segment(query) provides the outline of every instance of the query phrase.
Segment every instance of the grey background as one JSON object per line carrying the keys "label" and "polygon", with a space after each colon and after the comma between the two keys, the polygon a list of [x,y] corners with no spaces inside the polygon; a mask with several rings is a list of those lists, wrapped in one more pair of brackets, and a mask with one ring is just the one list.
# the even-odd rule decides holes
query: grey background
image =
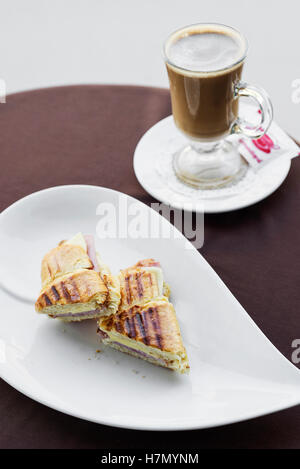
{"label": "grey background", "polygon": [[172,30],[190,23],[210,21],[220,22],[237,27],[247,36],[250,46],[244,77],[246,81],[265,87],[273,100],[276,121],[294,136],[300,138],[300,105],[292,102],[292,81],[300,78],[299,41],[300,3],[296,0],[205,0],[7,0],[0,0],[0,53],[1,61],[0,78],[5,80],[8,93],[32,88],[75,83],[123,83],[167,87],[168,83],[161,55],[161,47],[165,38]]}

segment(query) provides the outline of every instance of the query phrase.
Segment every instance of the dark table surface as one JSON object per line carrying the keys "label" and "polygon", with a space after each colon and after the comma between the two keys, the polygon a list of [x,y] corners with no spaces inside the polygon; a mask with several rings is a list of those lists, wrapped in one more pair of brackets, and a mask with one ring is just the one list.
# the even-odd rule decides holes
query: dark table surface
{"label": "dark table surface", "polygon": [[[1,210],[25,195],[50,186],[79,183],[104,186],[124,192],[148,204],[155,200],[146,193],[136,180],[132,165],[133,152],[139,139],[150,126],[171,113],[168,90],[141,87],[88,85],[43,89],[8,96],[6,104],[0,104],[0,155],[1,160],[0,183],[1,190],[0,205]],[[286,180],[276,192],[264,201],[248,208],[230,213],[205,216],[205,242],[201,252],[262,330],[280,351],[290,360],[292,352],[291,342],[300,337],[300,317],[299,313],[300,295],[299,281],[300,261],[300,219],[299,215],[300,197],[300,159],[296,159]],[[1,380],[0,385],[0,448],[146,448],[150,443],[158,449],[203,448],[300,448],[300,406],[249,421],[213,429],[178,432],[143,432],[112,428],[79,420],[48,408],[26,397]]]}

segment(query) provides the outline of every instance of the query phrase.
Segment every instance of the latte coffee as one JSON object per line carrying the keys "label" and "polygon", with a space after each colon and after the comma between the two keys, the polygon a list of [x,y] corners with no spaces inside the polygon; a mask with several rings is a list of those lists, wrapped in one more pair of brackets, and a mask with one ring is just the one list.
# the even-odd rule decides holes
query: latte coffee
{"label": "latte coffee", "polygon": [[240,82],[246,51],[246,43],[242,36],[234,30],[221,25],[209,25],[202,24],[194,26],[190,26],[172,34],[165,44],[165,56],[170,85],[173,116],[177,127],[188,136],[198,140],[209,141],[220,139],[227,135],[238,116],[238,100],[235,94],[235,84]]}

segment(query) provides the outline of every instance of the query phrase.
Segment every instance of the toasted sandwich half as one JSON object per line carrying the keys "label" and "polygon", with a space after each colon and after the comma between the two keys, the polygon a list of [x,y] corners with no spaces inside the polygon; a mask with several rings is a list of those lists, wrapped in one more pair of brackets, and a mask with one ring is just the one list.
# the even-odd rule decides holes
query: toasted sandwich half
{"label": "toasted sandwich half", "polygon": [[98,322],[98,333],[104,343],[118,350],[145,360],[151,363],[183,373],[189,369],[189,365],[186,351],[183,345],[179,325],[175,313],[173,305],[165,299],[160,299],[148,303],[142,306],[135,306],[125,311],[119,311],[115,314],[105,318],[101,318]]}
{"label": "toasted sandwich half", "polygon": [[36,303],[36,311],[66,321],[78,321],[95,318],[116,313],[120,300],[120,288],[118,278],[112,275],[108,267],[101,262],[99,255],[96,251],[93,236],[79,234],[67,241],[63,241],[55,248],[46,254],[42,261],[41,275],[42,283],[42,289]]}
{"label": "toasted sandwich half", "polygon": [[120,271],[119,278],[121,299],[119,307],[119,310],[126,310],[134,306],[144,304],[149,301],[164,297],[167,299],[170,294],[170,290],[168,286],[164,281],[163,276],[163,272],[159,262],[158,262],[153,259],[145,259],[130,267]]}

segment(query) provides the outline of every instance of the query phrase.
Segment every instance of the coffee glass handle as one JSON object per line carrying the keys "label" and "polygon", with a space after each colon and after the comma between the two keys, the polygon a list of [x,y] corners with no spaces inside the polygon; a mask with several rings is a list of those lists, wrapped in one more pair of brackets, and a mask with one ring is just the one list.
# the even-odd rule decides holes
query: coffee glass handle
{"label": "coffee glass handle", "polygon": [[249,123],[238,117],[232,126],[231,131],[232,134],[242,134],[252,139],[257,139],[263,136],[267,131],[272,121],[273,117],[273,107],[270,99],[265,90],[259,87],[247,84],[248,83],[240,82],[234,87],[234,98],[236,99],[240,97],[248,97],[252,98],[257,102],[259,106],[261,119],[259,125],[252,125]]}

